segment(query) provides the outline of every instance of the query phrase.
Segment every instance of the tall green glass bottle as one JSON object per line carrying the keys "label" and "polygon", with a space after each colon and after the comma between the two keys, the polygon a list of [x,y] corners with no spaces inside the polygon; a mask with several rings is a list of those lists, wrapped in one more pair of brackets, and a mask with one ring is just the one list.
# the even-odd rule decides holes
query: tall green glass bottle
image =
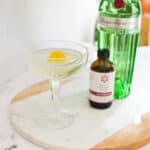
{"label": "tall green glass bottle", "polygon": [[134,67],[136,52],[140,27],[140,23],[141,9],[140,0],[101,0],[100,2],[99,9],[99,13],[97,27],[97,43],[98,49],[103,49],[105,48],[110,49],[110,60],[114,63],[115,69],[115,93],[114,98],[118,99],[126,97],[130,94],[132,80]]}

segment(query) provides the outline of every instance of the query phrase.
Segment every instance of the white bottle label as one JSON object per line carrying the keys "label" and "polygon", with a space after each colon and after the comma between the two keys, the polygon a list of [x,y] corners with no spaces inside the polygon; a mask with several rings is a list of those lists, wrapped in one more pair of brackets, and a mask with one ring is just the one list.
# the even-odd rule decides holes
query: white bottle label
{"label": "white bottle label", "polygon": [[90,76],[90,100],[97,103],[107,103],[112,101],[113,100],[114,88],[114,76],[115,76],[114,72],[106,73],[101,73],[93,71],[91,71]]}
{"label": "white bottle label", "polygon": [[102,26],[114,28],[127,29],[138,29],[139,31],[140,25],[140,15],[139,17],[123,18],[117,18],[102,16],[99,15],[97,22],[98,22],[98,26]]}

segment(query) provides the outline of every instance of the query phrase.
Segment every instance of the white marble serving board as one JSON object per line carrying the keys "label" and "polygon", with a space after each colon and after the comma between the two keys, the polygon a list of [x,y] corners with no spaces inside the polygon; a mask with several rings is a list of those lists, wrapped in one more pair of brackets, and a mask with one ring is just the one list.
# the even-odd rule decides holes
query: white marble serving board
{"label": "white marble serving board", "polygon": [[[20,134],[28,140],[35,144],[47,149],[52,150],[88,150],[97,143],[114,132],[123,127],[134,121],[136,121],[141,113],[149,109],[150,103],[147,98],[143,98],[143,103],[141,104],[140,98],[142,95],[133,91],[131,95],[127,98],[123,100],[115,100],[111,108],[104,110],[100,110],[94,109],[89,106],[88,99],[88,82],[89,76],[82,76],[82,77],[73,81],[62,86],[61,95],[64,105],[69,106],[71,110],[78,112],[77,116],[74,122],[70,127],[59,130],[55,130],[49,129],[48,125],[48,121],[45,116],[46,116],[50,109],[49,91],[24,99],[24,100],[10,105],[10,116],[12,124],[18,132]],[[43,126],[43,121],[45,123]]]}

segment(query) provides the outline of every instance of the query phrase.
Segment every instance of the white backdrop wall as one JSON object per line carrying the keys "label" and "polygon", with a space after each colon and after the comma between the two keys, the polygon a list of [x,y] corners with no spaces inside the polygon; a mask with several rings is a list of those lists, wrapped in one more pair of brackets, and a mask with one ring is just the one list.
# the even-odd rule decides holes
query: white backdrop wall
{"label": "white backdrop wall", "polygon": [[23,66],[21,66],[22,56],[22,50],[24,49],[25,43],[25,9],[24,0],[0,0],[0,83],[1,83],[6,80],[7,80],[13,76],[14,76],[22,70]]}
{"label": "white backdrop wall", "polygon": [[93,36],[94,30],[95,20],[97,12],[97,5],[96,0],[26,0],[26,6],[28,30],[28,39],[33,40],[64,40],[85,41],[89,41],[93,40]]}
{"label": "white backdrop wall", "polygon": [[97,5],[96,0],[0,0],[0,67],[1,71],[0,78],[0,83],[14,76],[18,73],[21,73],[26,65],[23,59],[23,50],[27,47],[27,42],[45,40],[61,40],[84,41],[92,41],[93,39],[94,30],[95,22],[97,14]]}

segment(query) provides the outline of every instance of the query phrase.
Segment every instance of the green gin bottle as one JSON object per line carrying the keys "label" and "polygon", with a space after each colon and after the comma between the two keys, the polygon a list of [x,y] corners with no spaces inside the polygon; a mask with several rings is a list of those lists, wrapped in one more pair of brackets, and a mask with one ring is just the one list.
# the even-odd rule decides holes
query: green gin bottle
{"label": "green gin bottle", "polygon": [[140,0],[101,0],[100,3],[99,7],[99,11],[98,22],[96,27],[97,35],[97,45],[98,49],[110,49],[110,59],[113,63],[115,67],[116,72],[115,73],[115,89],[114,98],[118,99],[126,97],[130,94],[132,80],[134,68],[135,59],[139,33],[140,29],[140,23],[141,9]]}

